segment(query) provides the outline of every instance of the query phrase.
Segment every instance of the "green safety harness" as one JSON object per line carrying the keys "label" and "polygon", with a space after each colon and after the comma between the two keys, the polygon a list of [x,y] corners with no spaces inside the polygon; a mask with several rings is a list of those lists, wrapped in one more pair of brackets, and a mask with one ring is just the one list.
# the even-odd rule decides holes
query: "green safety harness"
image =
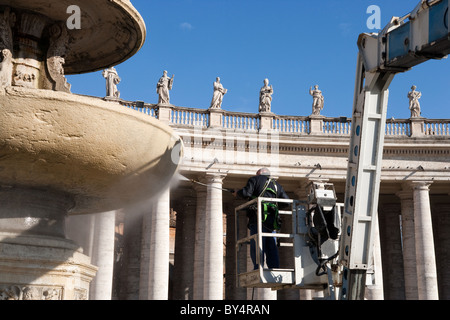
{"label": "green safety harness", "polygon": [[[281,228],[281,219],[279,219],[279,213],[277,203],[262,201],[262,209],[263,217],[262,221],[265,226],[269,229],[274,230],[280,230]],[[274,198],[278,197],[277,196],[277,186],[274,180],[269,178],[267,180],[263,189],[259,196],[260,198],[264,194],[266,190],[274,194]],[[268,217],[271,212],[274,214],[273,225],[268,225],[269,221],[266,224],[266,221]],[[274,186],[275,190],[269,187],[269,186],[272,181]]]}

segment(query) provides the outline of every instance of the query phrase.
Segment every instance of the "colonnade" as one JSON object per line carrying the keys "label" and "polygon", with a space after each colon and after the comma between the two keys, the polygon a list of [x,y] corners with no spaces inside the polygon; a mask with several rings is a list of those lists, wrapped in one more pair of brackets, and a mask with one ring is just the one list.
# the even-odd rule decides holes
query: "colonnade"
{"label": "colonnade", "polygon": [[[200,179],[208,187],[192,186],[189,198],[180,197],[176,192],[164,191],[152,203],[144,204],[134,211],[134,216],[141,216],[133,228],[125,228],[124,235],[126,241],[132,242],[131,246],[124,246],[124,250],[132,248],[137,252],[125,254],[127,274],[121,281],[129,286],[125,295],[118,295],[120,299],[164,300],[168,299],[191,300],[243,299],[247,298],[245,293],[237,293],[237,288],[231,283],[225,284],[224,278],[234,279],[228,272],[234,272],[233,268],[225,271],[225,257],[230,254],[234,255],[234,245],[232,240],[226,242],[230,247],[224,245],[224,234],[234,237],[234,232],[229,219],[224,221],[224,211],[231,215],[234,204],[225,205],[222,190],[225,174],[206,174]],[[403,184],[401,190],[396,193],[401,205],[401,239],[404,279],[397,280],[404,283],[404,299],[439,299],[434,237],[430,201],[430,181],[414,181]],[[98,274],[91,284],[91,299],[111,299],[113,259],[111,253],[114,248],[114,240],[110,237],[114,229],[111,212],[89,216],[75,216],[68,219],[68,235],[81,245],[99,268]],[[169,245],[170,241],[169,228],[170,211],[175,205],[177,214],[175,253],[173,271],[169,270]],[[386,217],[380,224],[381,230],[389,223]],[[279,297],[291,298],[298,295],[283,293]],[[381,250],[390,244],[385,242],[381,244]],[[372,296],[376,299],[383,298],[383,294]],[[296,190],[286,190],[295,196]],[[302,293],[301,298],[308,298],[308,294]],[[125,224],[127,215],[133,216],[125,210]],[[225,287],[229,291],[235,291],[235,293],[225,292]],[[74,230],[85,230],[81,234]],[[228,235],[228,231],[233,231],[233,235]]]}

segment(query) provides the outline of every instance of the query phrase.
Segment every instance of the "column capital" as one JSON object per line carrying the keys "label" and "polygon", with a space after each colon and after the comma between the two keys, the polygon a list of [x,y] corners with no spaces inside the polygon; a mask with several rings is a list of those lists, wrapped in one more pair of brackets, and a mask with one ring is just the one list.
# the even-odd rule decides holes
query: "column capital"
{"label": "column capital", "polygon": [[[198,198],[199,194],[203,192],[206,193],[206,186],[197,184],[193,182],[192,187],[195,191],[197,195]],[[206,185],[206,181],[203,182],[201,181],[198,182],[205,183]]]}
{"label": "column capital", "polygon": [[408,182],[406,182],[402,184],[401,189],[400,191],[395,192],[395,195],[402,200],[408,200],[413,199],[413,189],[412,185]]}
{"label": "column capital", "polygon": [[206,173],[205,175],[205,179],[207,182],[208,183],[218,183],[222,184],[223,182],[223,180],[226,176],[226,174],[222,173]]}
{"label": "column capital", "polygon": [[[191,182],[194,181],[196,181],[200,183],[205,184],[207,183],[207,181],[205,177],[206,176],[201,174],[192,179]],[[196,191],[198,192],[199,191],[205,190],[205,187],[206,186],[195,183],[192,183],[192,188]]]}
{"label": "column capital", "polygon": [[430,185],[434,182],[430,180],[413,180],[408,182],[407,182],[412,189],[429,190]]}
{"label": "column capital", "polygon": [[413,195],[412,188],[409,190],[404,189],[395,193],[396,196],[402,200],[411,200],[413,199]]}

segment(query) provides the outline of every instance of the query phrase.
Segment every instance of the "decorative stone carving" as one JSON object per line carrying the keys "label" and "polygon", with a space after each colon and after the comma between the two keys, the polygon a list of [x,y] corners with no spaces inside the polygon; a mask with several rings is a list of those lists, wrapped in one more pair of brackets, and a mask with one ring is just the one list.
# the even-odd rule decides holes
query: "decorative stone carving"
{"label": "decorative stone carving", "polygon": [[271,104],[272,100],[273,88],[271,84],[269,87],[269,81],[266,77],[266,79],[264,79],[264,86],[260,89],[259,108],[259,112],[271,112]]}
{"label": "decorative stone carving", "polygon": [[217,77],[216,80],[213,85],[214,89],[213,95],[210,107],[212,109],[221,109],[221,108],[223,97],[227,92],[227,89],[223,88],[223,86],[220,82],[220,77]]}
{"label": "decorative stone carving", "polygon": [[33,88],[34,81],[35,81],[37,77],[35,73],[27,73],[23,71],[25,70],[21,70],[23,66],[19,65],[16,70],[14,74],[14,84],[18,86],[28,87],[29,88]]}
{"label": "decorative stone carving", "polygon": [[77,287],[74,291],[74,300],[88,300],[88,293],[86,289],[78,288]]}
{"label": "decorative stone carving", "polygon": [[407,96],[409,100],[409,109],[411,112],[411,118],[415,118],[420,117],[421,113],[421,110],[419,101],[418,101],[421,97],[421,92],[417,91],[416,90],[416,86],[414,85],[411,87],[412,91],[408,92]]}
{"label": "decorative stone carving", "polygon": [[[45,67],[45,63],[42,63],[42,58],[45,57],[45,52],[48,41],[43,45],[42,43],[44,32],[49,22],[48,18],[43,15],[14,9],[17,16],[17,21],[13,29],[14,32],[13,73],[12,85],[21,87],[37,89],[48,88],[53,89],[49,84],[47,87],[46,83],[49,82],[47,73]],[[47,37],[47,31],[44,36]]]}
{"label": "decorative stone carving", "polygon": [[0,14],[0,52],[1,56],[0,69],[0,86],[3,87],[10,86],[12,82],[13,66],[12,51],[13,53],[13,43],[12,26],[14,25],[16,18],[15,14],[10,12],[10,8],[6,8],[2,16]]}
{"label": "decorative stone carving", "polygon": [[114,67],[110,67],[110,68],[103,70],[102,74],[103,76],[106,80],[106,97],[118,98],[120,97],[120,93],[117,88],[117,84],[119,84],[121,80],[115,68]]}
{"label": "decorative stone carving", "polygon": [[22,291],[19,286],[13,286],[15,285],[11,286],[4,286],[0,287],[0,300],[23,300],[23,298]]}
{"label": "decorative stone carving", "polygon": [[62,288],[60,287],[39,286],[31,285],[24,286],[22,285],[2,285],[0,288],[0,300],[62,300]]}
{"label": "decorative stone carving", "polygon": [[167,72],[168,71],[164,70],[163,75],[159,80],[157,84],[157,93],[159,96],[158,104],[170,104],[170,100],[169,91],[172,90],[174,75],[170,78],[167,76]]}
{"label": "decorative stone carving", "polygon": [[311,86],[309,92],[313,98],[312,111],[312,115],[320,115],[320,113],[324,106],[324,98],[322,94],[321,90],[317,89],[320,87],[317,85],[315,85],[313,91]]}
{"label": "decorative stone carving", "polygon": [[46,65],[50,80],[52,83],[52,89],[56,91],[61,91],[70,93],[70,84],[68,84],[66,79],[64,75],[64,68],[63,66],[65,62],[64,56],[65,56],[69,40],[67,29],[63,23],[56,23],[49,28],[50,40],[49,38],[50,44],[47,54],[47,63]]}

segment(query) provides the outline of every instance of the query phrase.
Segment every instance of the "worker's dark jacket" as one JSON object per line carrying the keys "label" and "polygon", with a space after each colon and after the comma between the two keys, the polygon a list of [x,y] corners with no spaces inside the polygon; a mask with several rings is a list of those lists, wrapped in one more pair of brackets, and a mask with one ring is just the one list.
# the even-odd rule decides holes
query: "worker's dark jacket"
{"label": "worker's dark jacket", "polygon": [[[242,198],[250,200],[259,197],[264,188],[266,182],[269,177],[264,175],[258,175],[250,178],[246,185],[243,189],[237,191],[237,195]],[[277,181],[269,183],[268,188],[272,189],[277,191],[276,197],[274,195],[271,191],[267,190],[261,195],[262,197],[290,199],[286,193],[283,188]],[[247,210],[247,215],[249,219],[249,225],[255,223],[256,223],[256,214],[255,210]],[[279,207],[282,208],[283,204],[279,202]],[[277,185],[275,187],[274,183]]]}

